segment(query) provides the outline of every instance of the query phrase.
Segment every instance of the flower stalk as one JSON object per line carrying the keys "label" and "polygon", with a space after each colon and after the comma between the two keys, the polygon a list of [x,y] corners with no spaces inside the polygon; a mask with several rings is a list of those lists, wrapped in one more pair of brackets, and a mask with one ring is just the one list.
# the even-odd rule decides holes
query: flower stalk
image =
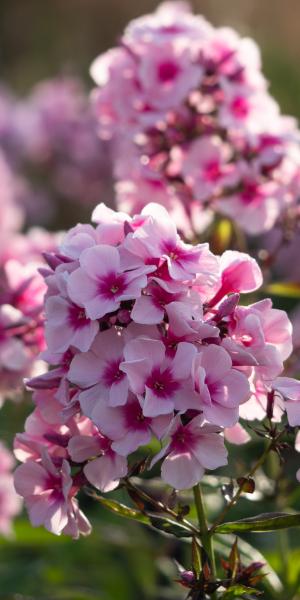
{"label": "flower stalk", "polygon": [[[199,483],[193,489],[194,498],[200,532],[200,536],[203,548],[208,558],[211,574],[211,578],[214,582],[216,578],[216,568],[212,537],[210,534],[207,522],[205,509],[201,486]],[[211,597],[215,600],[217,597],[215,592],[213,592]]]}

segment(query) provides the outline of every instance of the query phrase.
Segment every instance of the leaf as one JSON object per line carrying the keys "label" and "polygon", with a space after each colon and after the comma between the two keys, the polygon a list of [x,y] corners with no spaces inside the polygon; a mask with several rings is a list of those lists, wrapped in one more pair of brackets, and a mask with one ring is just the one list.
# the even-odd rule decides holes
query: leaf
{"label": "leaf", "polygon": [[278,282],[267,285],[264,289],[264,291],[273,295],[281,296],[291,298],[295,298],[300,299],[300,284],[292,282]]}
{"label": "leaf", "polygon": [[193,533],[184,525],[168,518],[150,514],[148,514],[151,525],[155,528],[179,538],[193,537]]}
{"label": "leaf", "polygon": [[196,578],[198,580],[201,572],[201,550],[197,541],[195,537],[193,537],[192,544],[192,561],[193,571]]}
{"label": "leaf", "polygon": [[254,517],[242,519],[237,521],[224,523],[216,527],[216,532],[221,534],[244,532],[244,531],[261,532],[274,531],[279,529],[283,529],[300,526],[300,513],[291,514],[285,513],[264,513]]}
{"label": "leaf", "polygon": [[[230,600],[236,598],[254,598],[257,596],[261,595],[261,592],[243,585],[237,584],[239,585],[230,586],[222,597],[222,600]],[[247,594],[246,596],[244,595]]]}
{"label": "leaf", "polygon": [[189,528],[184,525],[166,517],[161,516],[151,513],[146,514],[139,510],[127,506],[117,501],[102,496],[93,492],[88,492],[88,494],[103,506],[119,516],[130,519],[155,528],[179,538],[190,537],[193,535]]}
{"label": "leaf", "polygon": [[102,496],[98,494],[92,492],[88,492],[88,495],[98,502],[103,506],[108,509],[112,512],[122,517],[128,518],[142,523],[149,524],[149,520],[145,514],[139,510],[129,507],[119,502]]}

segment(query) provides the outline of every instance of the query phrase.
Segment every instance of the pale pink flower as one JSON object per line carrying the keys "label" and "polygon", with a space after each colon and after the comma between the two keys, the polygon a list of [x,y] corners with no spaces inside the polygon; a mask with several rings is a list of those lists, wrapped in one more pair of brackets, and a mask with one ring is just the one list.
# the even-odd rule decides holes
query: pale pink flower
{"label": "pale pink flower", "polygon": [[108,313],[113,312],[119,308],[121,301],[134,299],[140,296],[142,288],[146,286],[147,282],[146,274],[150,269],[146,267],[129,271],[122,270],[119,252],[116,248],[103,244],[84,250],[80,256],[80,267],[71,274],[68,281],[68,291],[73,302],[85,308],[87,317],[94,320],[102,317]]}
{"label": "pale pink flower", "polygon": [[157,439],[161,439],[167,431],[172,419],[171,415],[161,415],[153,417],[148,417],[143,414],[143,409],[137,397],[130,393],[126,404],[122,406],[114,408],[108,407],[106,403],[102,401],[98,401],[90,416],[95,424],[101,428],[101,431],[113,441],[111,448],[120,455],[127,456],[136,450],[141,446],[147,445],[151,440],[154,435]]}
{"label": "pale pink flower", "polygon": [[[232,367],[232,362],[228,353],[222,347],[211,345],[203,347],[195,357],[193,364],[193,378],[197,397],[198,409],[202,411],[206,419],[213,423],[227,427],[231,427],[237,423],[239,416],[239,406],[248,400],[250,393],[249,383],[245,375]],[[196,402],[194,406],[196,409]]]}
{"label": "pale pink flower", "polygon": [[88,404],[98,397],[105,399],[110,406],[124,405],[127,401],[128,391],[128,381],[125,373],[121,370],[120,365],[124,359],[124,340],[122,334],[115,328],[113,328],[98,334],[93,343],[89,352],[83,352],[75,356],[71,363],[68,375],[68,379],[82,388],[87,390],[80,397],[81,401]]}
{"label": "pale pink flower", "polygon": [[45,304],[46,321],[45,326],[45,337],[50,351],[55,352],[65,352],[71,345],[83,352],[89,349],[99,329],[98,323],[87,318],[84,309],[71,302],[67,299],[59,296],[50,296],[47,300]]}
{"label": "pale pink flower", "polygon": [[220,194],[224,187],[231,187],[237,184],[238,180],[238,176],[234,164],[229,162],[231,157],[231,151],[229,146],[221,142],[219,138],[211,136],[205,136],[193,142],[183,154],[181,161],[181,171],[183,178],[187,185],[191,187],[197,201],[202,202]]}
{"label": "pale pink flower", "polygon": [[224,440],[221,434],[221,429],[215,426],[204,423],[202,417],[198,416],[191,420],[187,425],[183,425],[177,416],[169,432],[170,440],[169,444],[153,459],[156,461],[165,456],[166,456],[162,464],[161,473],[163,480],[176,489],[187,489],[192,487],[198,483],[202,478],[206,469],[214,469],[227,464],[227,452],[224,445]]}
{"label": "pale pink flower", "polygon": [[294,379],[286,377],[279,377],[274,380],[272,384],[272,388],[275,392],[279,392],[284,399],[284,408],[286,411],[289,424],[293,427],[300,425],[300,382]]}
{"label": "pale pink flower", "polygon": [[231,427],[224,430],[224,436],[226,441],[232,444],[237,445],[241,445],[246,443],[250,441],[251,437],[244,427],[239,423],[236,423],[235,425]]}
{"label": "pale pink flower", "polygon": [[166,357],[164,344],[159,341],[141,337],[128,342],[124,349],[125,361],[121,363],[120,369],[127,374],[131,390],[141,398],[145,395],[142,401],[144,416],[151,417],[171,413],[175,408],[180,411],[189,408],[193,394],[190,382],[191,365],[197,349],[191,344],[183,342],[178,344],[176,353],[173,359]]}
{"label": "pale pink flower", "polygon": [[83,471],[88,481],[98,489],[105,493],[118,487],[120,478],[126,476],[127,472],[127,462],[125,458],[117,454],[112,448],[112,441],[95,428],[90,436],[80,435],[72,437],[69,443],[68,448],[71,457],[76,463],[80,463],[88,461],[84,466]]}
{"label": "pale pink flower", "polygon": [[15,472],[15,487],[17,492],[24,497],[32,525],[35,526],[44,525],[46,529],[55,534],[67,533],[72,524],[72,536],[77,538],[79,534],[86,535],[90,533],[91,527],[88,521],[78,509],[77,502],[74,497],[77,491],[73,486],[73,482],[69,463],[64,459],[60,468],[55,466],[50,457],[44,452],[40,462],[34,462],[30,460],[18,467]]}
{"label": "pale pink flower", "polygon": [[13,520],[21,510],[22,503],[20,498],[16,493],[14,488],[12,470],[15,465],[15,462],[13,456],[4,445],[1,441],[0,444],[0,535],[10,536],[12,533],[12,526]]}

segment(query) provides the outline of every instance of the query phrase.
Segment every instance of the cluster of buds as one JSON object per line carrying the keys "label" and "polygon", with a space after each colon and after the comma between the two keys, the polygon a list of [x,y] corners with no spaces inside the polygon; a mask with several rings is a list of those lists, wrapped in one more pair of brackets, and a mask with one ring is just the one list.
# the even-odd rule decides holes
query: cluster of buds
{"label": "cluster of buds", "polygon": [[291,325],[284,311],[272,308],[271,300],[266,299],[247,306],[239,304],[240,294],[252,292],[262,285],[261,271],[254,259],[243,253],[228,251],[221,256],[214,255],[206,244],[191,245],[183,242],[165,208],[157,204],[150,204],[132,218],[123,212],[114,212],[101,203],[93,212],[92,220],[97,225],[79,224],[67,233],[58,252],[47,256],[49,269],[43,271],[47,288],[45,307],[46,322],[45,333],[47,348],[42,357],[53,367],[49,371],[28,381],[36,407],[25,424],[25,432],[16,436],[15,449],[18,459],[24,463],[16,469],[15,480],[16,490],[24,497],[33,525],[43,525],[55,534],[66,533],[75,537],[90,532],[90,525],[79,509],[76,495],[83,486],[90,485],[104,492],[114,490],[125,476],[137,450],[156,440],[162,449],[153,457],[150,467],[160,462],[162,480],[176,489],[186,489],[198,484],[207,469],[215,469],[228,463],[224,437],[236,442],[242,441],[244,430],[239,422],[241,411],[244,418],[254,418],[255,410],[269,409],[270,399],[277,419],[286,412],[291,426],[300,424],[300,383],[281,376],[284,361],[292,352]]}
{"label": "cluster of buds", "polygon": [[299,196],[300,170],[299,132],[294,119],[280,115],[279,107],[268,91],[267,82],[262,74],[259,49],[251,39],[241,37],[231,28],[215,28],[202,17],[192,15],[187,4],[179,2],[165,2],[153,13],[132,21],[125,30],[118,47],[110,50],[96,59],[91,68],[91,73],[98,87],[94,92],[94,103],[101,136],[113,140],[117,201],[120,209],[133,214],[153,199],[167,207],[185,237],[191,237],[204,230],[215,214],[220,213],[234,219],[246,233],[253,235],[267,231],[295,205]]}

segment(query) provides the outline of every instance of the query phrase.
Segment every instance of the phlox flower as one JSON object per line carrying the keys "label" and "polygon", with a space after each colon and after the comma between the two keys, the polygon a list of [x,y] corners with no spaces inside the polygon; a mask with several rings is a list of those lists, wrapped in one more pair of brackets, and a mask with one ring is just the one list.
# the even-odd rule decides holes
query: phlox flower
{"label": "phlox flower", "polygon": [[161,474],[164,481],[176,489],[184,489],[192,487],[202,479],[205,469],[214,469],[227,464],[227,452],[224,445],[224,440],[221,434],[221,429],[213,425],[208,424],[204,422],[202,417],[198,416],[191,420],[188,425],[183,425],[178,417],[174,420],[173,424],[168,433],[170,441],[154,459],[156,461],[165,456],[162,465]]}
{"label": "phlox flower", "polygon": [[17,492],[24,497],[31,521],[33,526],[38,526],[43,524],[47,530],[57,535],[71,533],[72,537],[77,538],[80,534],[87,535],[91,531],[90,523],[79,509],[75,496],[77,490],[73,488],[73,481],[70,472],[70,464],[65,460],[62,461],[61,467],[57,467],[50,458],[45,449],[39,463],[30,460],[17,467],[15,474],[15,487]]}
{"label": "phlox flower", "polygon": [[[263,419],[267,416],[278,423],[286,411],[290,425],[298,423],[298,383],[281,375],[292,348],[292,327],[285,313],[274,308],[268,299],[249,305],[240,305],[240,294],[255,291],[262,284],[262,274],[255,260],[243,253],[228,250],[220,257],[214,255],[206,244],[191,245],[184,242],[165,209],[153,203],[132,217],[114,212],[101,204],[93,212],[94,225],[78,225],[69,232],[56,252],[45,255],[48,266],[43,268],[46,289],[45,308],[47,349],[41,355],[51,368],[46,372],[27,380],[27,387],[32,390],[36,407],[25,423],[25,431],[15,437],[15,454],[25,464],[16,471],[16,487],[25,499],[33,524],[44,523],[47,528],[57,534],[62,532],[75,536],[88,531],[88,525],[83,523],[75,496],[82,487],[96,488],[104,493],[116,489],[131,472],[137,460],[154,443],[162,445],[162,450],[153,460],[160,463],[162,479],[177,489],[194,486],[202,477],[206,469],[215,469],[227,463],[224,439],[234,444],[246,443],[250,437],[240,420]],[[8,314],[13,323],[19,313],[12,312]]]}
{"label": "phlox flower", "polygon": [[133,214],[149,203],[155,190],[157,201],[169,211],[179,229],[189,239],[202,232],[217,214],[229,215],[247,234],[255,236],[270,229],[286,215],[291,205],[295,208],[299,190],[299,169],[300,163],[299,136],[296,121],[281,115],[279,106],[270,94],[262,69],[260,51],[253,40],[240,37],[237,32],[227,27],[214,27],[203,18],[192,14],[188,4],[164,2],[151,14],[142,16],[128,24],[117,47],[109,50],[94,60],[91,67],[91,74],[97,86],[93,93],[93,100],[101,138],[111,139],[118,206]]}
{"label": "phlox flower", "polygon": [[176,353],[173,359],[166,357],[164,344],[159,341],[141,337],[128,342],[124,350],[124,359],[119,368],[126,373],[129,381],[131,390],[140,397],[143,397],[143,413],[147,418],[170,413],[174,410],[183,410],[188,409],[191,401],[189,397],[193,395],[189,382],[192,361],[197,349],[191,344],[183,342],[178,344]]}

